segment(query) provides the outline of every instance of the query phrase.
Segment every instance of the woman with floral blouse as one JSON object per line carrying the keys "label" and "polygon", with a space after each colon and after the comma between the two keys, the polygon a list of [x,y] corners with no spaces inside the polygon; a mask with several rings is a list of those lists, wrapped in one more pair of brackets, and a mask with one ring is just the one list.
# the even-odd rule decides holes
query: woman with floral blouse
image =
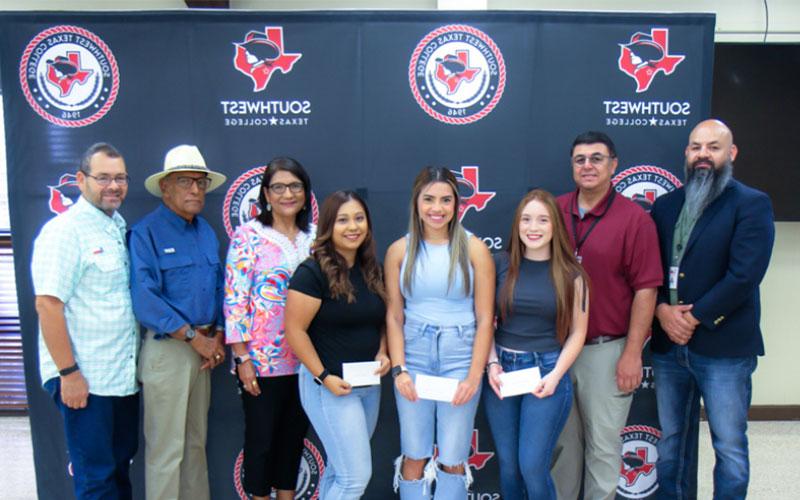
{"label": "woman with floral blouse", "polygon": [[231,241],[226,261],[225,292],[226,341],[232,348],[245,417],[244,466],[244,488],[255,500],[268,498],[274,487],[279,500],[293,500],[304,439],[309,423],[300,403],[298,391],[298,360],[284,339],[284,309],[289,281],[297,266],[308,257],[315,230],[311,220],[311,189],[309,177],[301,165],[290,157],[274,158],[265,169],[259,194],[259,216],[237,228]]}

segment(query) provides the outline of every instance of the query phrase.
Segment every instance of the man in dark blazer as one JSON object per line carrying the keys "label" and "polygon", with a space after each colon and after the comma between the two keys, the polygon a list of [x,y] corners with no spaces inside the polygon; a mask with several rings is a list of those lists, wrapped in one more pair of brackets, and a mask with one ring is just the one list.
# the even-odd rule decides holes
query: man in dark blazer
{"label": "man in dark blazer", "polygon": [[768,196],[733,179],[732,170],[737,151],[731,131],[719,120],[707,120],[697,125],[690,135],[686,151],[686,183],[684,187],[659,198],[651,211],[658,230],[665,279],[659,291],[651,345],[659,416],[662,432],[658,447],[659,498],[679,499],[691,497],[696,483],[696,456],[701,396],[708,418],[716,460],[714,471],[714,498],[745,499],[749,478],[749,463],[746,431],[748,410],[751,402],[751,376],[757,364],[756,357],[765,354],[760,323],[759,285],[767,269],[774,241],[773,211]]}

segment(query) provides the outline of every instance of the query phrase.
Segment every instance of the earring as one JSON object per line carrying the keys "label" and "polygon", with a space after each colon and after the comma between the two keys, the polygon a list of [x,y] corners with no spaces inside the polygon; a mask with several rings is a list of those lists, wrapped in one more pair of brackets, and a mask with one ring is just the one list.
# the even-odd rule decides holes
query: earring
{"label": "earring", "polygon": [[266,205],[266,209],[267,211],[271,211],[271,207],[272,208],[270,203],[267,203]]}

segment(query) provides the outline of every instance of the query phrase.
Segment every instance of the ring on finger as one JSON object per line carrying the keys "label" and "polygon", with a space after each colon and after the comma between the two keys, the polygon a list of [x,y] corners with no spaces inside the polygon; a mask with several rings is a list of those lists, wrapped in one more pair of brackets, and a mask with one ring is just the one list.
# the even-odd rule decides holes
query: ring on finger
{"label": "ring on finger", "polygon": [[258,385],[256,380],[252,380],[251,383],[252,386],[256,386]]}

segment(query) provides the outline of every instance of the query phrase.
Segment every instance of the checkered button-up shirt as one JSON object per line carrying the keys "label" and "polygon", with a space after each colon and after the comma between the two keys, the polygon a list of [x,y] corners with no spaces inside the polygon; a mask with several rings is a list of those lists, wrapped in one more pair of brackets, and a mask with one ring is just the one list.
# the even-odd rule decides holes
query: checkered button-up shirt
{"label": "checkered button-up shirt", "polygon": [[[102,396],[124,396],[138,392],[136,380],[136,360],[139,342],[138,328],[133,315],[129,282],[129,260],[125,242],[126,222],[116,211],[111,218],[81,197],[73,207],[46,223],[35,241],[31,267],[35,294],[55,297],[64,303],[64,315],[75,359],[88,383],[90,393]],[[39,345],[40,372],[42,383],[58,375],[58,370],[44,343],[40,326]]]}

